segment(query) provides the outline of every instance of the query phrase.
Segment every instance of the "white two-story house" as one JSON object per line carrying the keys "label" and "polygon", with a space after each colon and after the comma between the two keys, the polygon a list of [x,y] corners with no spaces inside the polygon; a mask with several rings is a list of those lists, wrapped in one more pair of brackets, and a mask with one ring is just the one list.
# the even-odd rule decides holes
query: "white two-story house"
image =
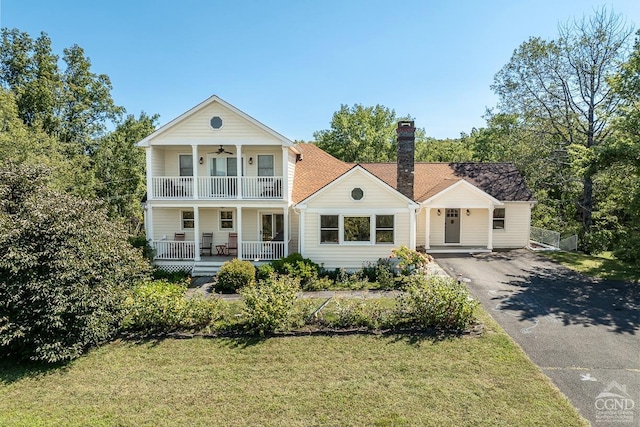
{"label": "white two-story house", "polygon": [[215,95],[161,127],[137,144],[146,150],[147,194],[144,205],[146,235],[155,250],[155,263],[165,269],[191,270],[194,275],[213,273],[227,259],[236,258],[254,261],[269,261],[297,252],[328,268],[355,268],[389,255],[393,248],[402,245],[434,252],[468,252],[527,246],[529,239],[530,211],[534,201],[521,176],[511,164],[467,163],[414,163],[414,122],[400,122],[398,129],[398,162],[381,164],[347,164],[310,144],[296,144]]}

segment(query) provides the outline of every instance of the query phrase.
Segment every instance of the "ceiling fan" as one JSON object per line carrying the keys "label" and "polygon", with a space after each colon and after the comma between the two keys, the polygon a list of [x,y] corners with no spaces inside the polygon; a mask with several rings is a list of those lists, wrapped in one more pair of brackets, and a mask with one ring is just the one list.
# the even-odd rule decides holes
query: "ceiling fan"
{"label": "ceiling fan", "polygon": [[233,155],[233,153],[225,150],[221,144],[220,147],[216,152],[216,154],[220,155],[220,154],[224,153],[226,154]]}

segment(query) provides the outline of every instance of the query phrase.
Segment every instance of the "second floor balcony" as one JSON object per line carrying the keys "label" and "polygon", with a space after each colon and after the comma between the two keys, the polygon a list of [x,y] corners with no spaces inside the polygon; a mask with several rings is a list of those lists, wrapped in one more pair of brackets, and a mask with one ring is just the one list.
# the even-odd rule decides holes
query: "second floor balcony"
{"label": "second floor balcony", "polygon": [[232,176],[217,176],[201,177],[179,176],[157,176],[152,178],[152,185],[150,198],[155,199],[283,199],[283,178],[275,176],[242,177]]}

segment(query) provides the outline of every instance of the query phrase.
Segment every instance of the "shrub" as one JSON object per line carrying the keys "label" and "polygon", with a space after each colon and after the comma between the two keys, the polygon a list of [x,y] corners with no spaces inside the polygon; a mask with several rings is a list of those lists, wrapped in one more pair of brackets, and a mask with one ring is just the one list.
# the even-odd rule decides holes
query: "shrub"
{"label": "shrub", "polygon": [[384,311],[380,305],[379,301],[368,299],[340,299],[335,302],[336,306],[335,313],[336,319],[328,323],[331,327],[346,328],[360,328],[377,329],[386,322],[382,320],[384,316]]}
{"label": "shrub", "polygon": [[433,259],[430,255],[421,253],[417,251],[412,250],[405,246],[401,246],[400,248],[392,250],[391,258],[396,258],[398,261],[398,267],[402,269],[402,273],[405,275],[411,274],[414,270],[420,270],[426,267]]}
{"label": "shrub", "polygon": [[321,267],[309,259],[304,257],[298,253],[293,253],[285,257],[271,262],[271,265],[276,273],[281,274],[285,274],[299,279],[303,289],[307,290],[306,285],[318,277]]}
{"label": "shrub", "polygon": [[206,298],[201,295],[196,295],[186,298],[187,282],[174,283],[158,280],[157,281],[143,282],[134,287],[125,301],[126,315],[123,322],[123,329],[147,333],[162,332],[169,332],[177,330],[202,329],[221,318],[221,301],[213,298]]}
{"label": "shrub", "polygon": [[362,267],[362,274],[367,277],[369,282],[377,282],[380,289],[395,289],[398,283],[395,279],[396,276],[394,270],[391,260],[387,258],[381,258],[375,264],[367,263]]}
{"label": "shrub", "polygon": [[256,269],[250,261],[243,261],[236,259],[223,264],[217,276],[217,280],[215,285],[215,289],[217,292],[228,293],[232,293],[236,292],[244,287],[249,285],[255,281]]}
{"label": "shrub", "polygon": [[266,280],[257,282],[244,287],[240,291],[245,306],[244,311],[246,318],[246,326],[248,331],[263,336],[278,330],[286,329],[300,320],[296,318],[295,304],[300,287],[298,279],[286,276],[272,276]]}
{"label": "shrub", "polygon": [[190,278],[190,272],[186,270],[170,271],[165,270],[154,266],[152,270],[152,278],[155,280],[163,280],[171,282],[176,283],[182,282]]}
{"label": "shrub", "polygon": [[475,300],[471,299],[467,288],[452,278],[435,276],[411,275],[403,293],[397,297],[398,301],[397,321],[399,325],[461,330],[469,326],[475,319],[475,310],[478,304]]}
{"label": "shrub", "polygon": [[106,341],[117,333],[123,314],[122,308],[128,287],[148,274],[149,266],[139,251],[128,244],[127,235],[122,224],[108,218],[107,214],[97,203],[51,190],[47,185],[47,172],[38,168],[5,164],[0,169],[0,283],[0,355],[51,363],[68,361],[79,356],[88,348]]}
{"label": "shrub", "polygon": [[142,254],[148,261],[152,262],[155,256],[155,251],[147,239],[145,235],[138,235],[140,236],[129,237],[129,243],[135,248],[142,250]]}
{"label": "shrub", "polygon": [[261,264],[256,270],[256,280],[264,280],[268,279],[271,275],[275,274],[275,270],[271,264]]}

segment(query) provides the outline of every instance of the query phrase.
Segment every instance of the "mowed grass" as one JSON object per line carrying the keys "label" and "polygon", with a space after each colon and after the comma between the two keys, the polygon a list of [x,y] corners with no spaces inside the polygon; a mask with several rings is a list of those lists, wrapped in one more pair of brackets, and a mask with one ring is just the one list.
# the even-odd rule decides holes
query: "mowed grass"
{"label": "mowed grass", "polygon": [[561,252],[539,252],[542,254],[562,264],[567,267],[584,274],[594,277],[611,280],[627,281],[634,283],[640,282],[640,269],[623,262],[615,258],[610,252],[606,252],[596,255],[587,255],[579,253],[559,251]]}
{"label": "mowed grass", "polygon": [[48,370],[3,365],[0,371],[0,426],[172,426],[176,425],[193,426],[454,426],[477,425],[506,426],[565,426],[588,425],[543,374],[530,362],[519,348],[486,314],[481,313],[486,330],[482,336],[445,338],[365,335],[280,337],[261,340],[217,338],[172,339],[138,343],[119,341],[98,349],[63,368]]}

